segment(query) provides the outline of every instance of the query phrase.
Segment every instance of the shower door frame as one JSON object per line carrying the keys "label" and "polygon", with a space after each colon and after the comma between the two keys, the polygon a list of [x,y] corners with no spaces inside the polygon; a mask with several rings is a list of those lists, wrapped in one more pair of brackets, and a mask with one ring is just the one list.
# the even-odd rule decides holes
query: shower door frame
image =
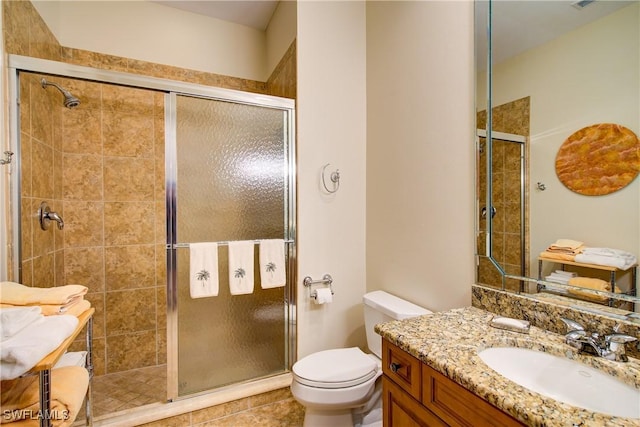
{"label": "shower door frame", "polygon": [[[296,236],[295,139],[295,111],[292,105],[288,108],[243,100],[172,91],[173,92],[165,94],[165,156],[167,247],[167,343],[174,343],[171,350],[167,349],[167,400],[171,401],[195,396],[206,392],[198,392],[186,395],[179,395],[178,360],[178,274],[177,249],[185,246],[177,240],[177,132],[177,97],[183,95],[192,96],[213,101],[222,101],[254,106],[279,109],[285,113],[284,140],[284,153],[287,167],[284,178],[286,191],[284,203],[284,222],[286,257],[289,261],[287,266],[288,288],[285,292],[288,318],[295,319],[295,285]],[[284,365],[290,369],[295,359],[295,322],[285,322],[286,333],[285,342],[286,347]],[[293,104],[293,100],[276,98],[280,100],[289,101]]]}
{"label": "shower door frame", "polygon": [[[170,138],[175,144],[175,124],[169,110],[172,106],[170,99],[178,94],[282,110],[286,113],[287,165],[286,177],[288,189],[285,202],[286,240],[290,241],[287,245],[288,275],[291,279],[285,292],[286,317],[285,322],[288,334],[285,339],[285,364],[289,370],[296,358],[296,279],[297,251],[296,176],[295,100],[268,95],[202,85],[117,71],[107,70],[12,54],[8,58],[9,132],[10,148],[16,154],[13,158],[17,175],[11,177],[12,232],[10,246],[13,277],[7,279],[18,281],[21,260],[20,177],[19,81],[18,76],[19,72],[30,72],[159,91],[165,93],[165,150],[171,150]],[[175,250],[174,243],[175,233],[175,181],[168,180],[175,172],[175,157],[171,158],[172,153],[166,151],[165,159],[167,239],[167,389],[169,402],[177,396],[177,298],[173,268],[175,264],[170,264],[170,258]],[[170,352],[169,345],[174,347]]]}
{"label": "shower door frame", "polygon": [[[480,138],[503,141],[511,143],[518,144],[520,149],[520,252],[520,275],[524,277],[528,271],[527,264],[528,253],[527,248],[528,240],[526,222],[527,196],[526,153],[527,137],[520,135],[502,132],[492,131],[487,135],[486,129],[476,129],[476,143],[477,167],[484,167],[479,163],[480,143]],[[493,261],[492,238],[493,232],[489,216],[492,216],[492,209],[487,209],[487,223],[485,247],[485,256],[491,259],[494,264],[500,271],[503,278],[502,283],[504,289],[504,274],[503,267],[498,265]],[[480,213],[480,200],[481,194],[476,194],[476,213]],[[476,244],[480,236],[480,228],[478,224],[476,235]],[[524,291],[524,282],[521,282],[520,288],[520,292]],[[491,188],[488,184],[487,196]],[[485,206],[490,203],[485,199]],[[478,271],[475,276],[479,276]]]}

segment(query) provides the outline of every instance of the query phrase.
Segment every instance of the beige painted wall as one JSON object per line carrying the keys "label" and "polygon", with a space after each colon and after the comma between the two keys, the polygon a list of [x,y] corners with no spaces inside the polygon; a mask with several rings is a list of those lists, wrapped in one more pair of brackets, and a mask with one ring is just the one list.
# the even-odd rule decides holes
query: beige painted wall
{"label": "beige painted wall", "polygon": [[[9,227],[10,205],[10,196],[9,185],[12,167],[8,165],[0,166],[0,281],[6,281],[10,276],[10,263],[9,259],[11,251],[9,247],[9,234],[11,231]],[[8,80],[7,78],[6,59],[4,48],[4,35],[3,20],[0,18],[0,47],[1,51],[0,60],[0,121],[3,123],[8,123],[8,111],[5,109],[8,104],[8,92],[5,84]],[[2,126],[0,133],[0,158],[4,158],[4,151],[10,151],[10,138],[8,126]]]}
{"label": "beige painted wall", "polygon": [[[531,165],[530,174],[531,250],[530,271],[537,271],[536,259],[539,253],[558,238],[569,238],[583,241],[590,246],[619,248],[640,256],[640,180],[636,180],[618,192],[604,196],[582,196],[567,189],[558,179],[555,173],[555,156],[563,141],[578,129],[597,123],[618,123],[640,135],[640,81],[639,77],[640,51],[637,44],[640,39],[640,3],[636,2],[630,6],[498,65],[494,67],[494,106],[531,95]],[[479,92],[478,109],[485,109],[485,79],[481,76],[478,80]],[[542,192],[534,188],[537,182],[545,183],[546,190]]]}
{"label": "beige painted wall", "polygon": [[[277,28],[261,31],[244,26],[172,8],[150,1],[34,1],[33,4],[62,45],[107,54],[185,68],[265,82],[275,66],[295,37],[295,14],[295,4],[280,6],[281,11],[277,13]],[[267,40],[269,34],[273,34],[272,40]]]}
{"label": "beige painted wall", "polygon": [[266,68],[269,76],[282,58],[296,36],[297,30],[297,21],[296,17],[297,5],[296,1],[287,1],[281,0],[276,9],[266,30]]}
{"label": "beige painted wall", "polygon": [[[366,288],[365,256],[366,136],[366,19],[364,2],[326,2],[304,1],[298,3],[298,100],[297,107],[298,147],[298,294],[298,353],[300,357],[322,349],[364,344],[363,313],[361,301]],[[315,305],[310,302],[308,290],[301,285],[301,279],[307,275],[319,279],[325,272],[334,276],[334,302],[327,305]],[[332,195],[326,195],[321,190],[319,178],[321,169],[325,163],[331,163],[330,169],[340,168],[341,177],[340,190]]]}
{"label": "beige painted wall", "polygon": [[474,202],[473,101],[474,97],[473,66],[473,2],[368,2],[367,10],[367,290],[383,289],[435,311],[470,305],[471,285],[474,281]]}

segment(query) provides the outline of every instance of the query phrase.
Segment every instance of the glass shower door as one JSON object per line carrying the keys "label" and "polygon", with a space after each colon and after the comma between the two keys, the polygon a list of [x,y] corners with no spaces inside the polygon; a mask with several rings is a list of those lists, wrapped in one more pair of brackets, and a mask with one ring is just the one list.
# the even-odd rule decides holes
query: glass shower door
{"label": "glass shower door", "polygon": [[[285,239],[287,250],[287,284],[291,283],[293,246],[292,239],[292,182],[291,111],[275,108],[181,95],[170,95],[175,113],[175,181],[167,196],[174,197],[169,230],[173,240],[169,253],[174,289],[169,286],[169,322],[175,321],[177,325],[167,325],[177,333],[177,349],[169,348],[168,363],[177,365],[173,388],[169,365],[169,398],[172,389],[182,396],[284,372],[288,369],[290,324],[288,319],[290,286],[261,290],[258,261],[258,244],[254,247],[255,280],[253,293],[246,295],[231,295],[229,290],[228,249],[226,242],[240,240]],[[189,289],[189,242],[218,242],[219,292],[215,297],[191,299]]]}

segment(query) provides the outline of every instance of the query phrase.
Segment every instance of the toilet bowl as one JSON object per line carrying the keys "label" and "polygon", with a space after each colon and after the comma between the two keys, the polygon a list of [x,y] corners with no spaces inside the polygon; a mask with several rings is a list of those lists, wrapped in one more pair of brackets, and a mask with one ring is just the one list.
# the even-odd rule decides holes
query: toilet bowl
{"label": "toilet bowl", "polygon": [[382,426],[381,391],[381,383],[379,379],[382,374],[381,351],[381,338],[373,329],[376,324],[386,321],[402,319],[430,313],[430,311],[382,291],[367,293],[363,298],[365,309],[365,326],[367,330],[367,342],[372,354],[368,354],[356,347],[325,350],[311,354],[301,359],[292,366],[293,380],[291,386],[291,392],[294,398],[305,407],[304,427],[317,427],[322,426],[339,427],[366,426],[370,427]]}

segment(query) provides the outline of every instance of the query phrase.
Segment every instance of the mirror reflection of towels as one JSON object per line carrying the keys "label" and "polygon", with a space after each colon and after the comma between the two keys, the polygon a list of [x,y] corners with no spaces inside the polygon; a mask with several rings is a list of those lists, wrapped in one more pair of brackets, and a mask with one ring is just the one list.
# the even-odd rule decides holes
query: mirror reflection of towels
{"label": "mirror reflection of towels", "polygon": [[252,294],[254,286],[254,241],[233,241],[228,243],[229,259],[229,279],[230,293],[233,295]]}
{"label": "mirror reflection of towels", "polygon": [[269,240],[261,240],[259,244],[259,252],[261,287],[265,289],[285,286],[286,282],[285,249],[285,244],[283,239],[271,239]]}
{"label": "mirror reflection of towels", "polygon": [[191,298],[199,298],[217,296],[219,289],[218,266],[218,245],[214,242],[204,242],[200,243],[192,243],[189,245],[190,251],[190,294]]}

